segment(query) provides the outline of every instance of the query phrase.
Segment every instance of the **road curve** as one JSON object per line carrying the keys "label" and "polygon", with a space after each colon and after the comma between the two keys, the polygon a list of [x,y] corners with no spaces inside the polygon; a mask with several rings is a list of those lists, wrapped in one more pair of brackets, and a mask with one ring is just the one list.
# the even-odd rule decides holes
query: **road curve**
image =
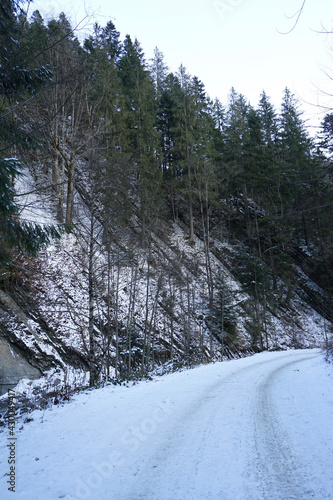
{"label": "road curve", "polygon": [[[297,392],[302,385],[302,376],[306,374],[306,367],[318,357],[318,351],[289,351],[267,359],[258,357],[257,363],[248,365],[243,363],[235,364],[233,369],[226,372],[216,366],[214,373],[207,378],[208,382],[191,388],[191,397],[184,397],[184,402],[176,395],[173,409],[161,426],[144,441],[137,433],[137,447],[133,446],[123,463],[118,466],[112,484],[106,481],[99,492],[99,498],[110,498],[120,500],[204,500],[208,499],[235,500],[255,500],[322,499],[331,498],[333,482],[331,474],[333,455],[330,449],[322,457],[324,437],[320,433],[322,429],[315,426],[313,420],[318,418],[318,411],[311,414],[311,390],[305,417],[303,408],[297,408],[298,400]],[[312,437],[311,443],[318,443],[317,449],[306,450],[308,432],[318,433]],[[319,468],[324,481],[317,477]],[[172,399],[172,393],[163,395]],[[323,463],[317,465],[320,455]]]}

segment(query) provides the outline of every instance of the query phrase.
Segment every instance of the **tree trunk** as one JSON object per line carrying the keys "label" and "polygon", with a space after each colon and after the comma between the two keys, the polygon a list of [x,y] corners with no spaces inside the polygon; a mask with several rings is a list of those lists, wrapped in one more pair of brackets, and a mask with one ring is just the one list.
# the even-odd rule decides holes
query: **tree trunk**
{"label": "tree trunk", "polygon": [[94,239],[94,218],[91,214],[90,227],[90,232],[88,262],[88,297],[89,319],[88,329],[89,337],[89,357],[90,379],[90,386],[94,385],[96,376],[95,361],[95,354],[94,331],[94,290],[93,267]]}
{"label": "tree trunk", "polygon": [[142,355],[141,370],[143,374],[144,372],[146,362],[147,350],[147,337],[148,333],[149,311],[149,302],[150,280],[150,248],[151,250],[150,244],[150,240],[149,242],[149,250],[147,260],[148,267],[147,274],[146,298],[145,322],[143,337],[143,350]]}
{"label": "tree trunk", "polygon": [[67,186],[67,191],[66,212],[65,223],[70,225],[73,221],[73,215],[74,193],[74,162],[75,161],[71,160],[68,166],[67,177],[68,175]]}

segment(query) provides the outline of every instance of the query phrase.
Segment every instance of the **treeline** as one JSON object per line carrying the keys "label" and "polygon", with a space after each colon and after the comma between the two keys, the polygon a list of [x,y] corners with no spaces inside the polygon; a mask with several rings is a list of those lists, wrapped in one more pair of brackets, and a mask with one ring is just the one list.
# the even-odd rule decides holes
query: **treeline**
{"label": "treeline", "polygon": [[124,41],[111,20],[103,27],[96,24],[92,33],[83,43],[79,42],[72,27],[64,14],[46,23],[37,10],[29,19],[14,2],[7,0],[1,7],[0,147],[2,158],[16,156],[31,166],[42,165],[41,173],[52,185],[58,223],[73,224],[75,211],[75,193],[79,192],[97,213],[104,226],[103,238],[106,245],[112,228],[125,226],[136,215],[141,248],[148,247],[151,233],[159,218],[182,220],[188,226],[188,243],[193,244],[195,234],[200,236],[206,247],[209,302],[213,319],[221,290],[216,289],[217,277],[211,275],[209,259],[212,237],[241,244],[235,263],[235,271],[245,290],[253,296],[257,336],[262,346],[259,310],[274,296],[287,303],[294,288],[294,262],[303,263],[311,256],[310,275],[322,288],[331,293],[333,280],[332,175],[331,151],[333,135],[333,115],[327,114],[319,138],[315,141],[309,135],[296,99],[289,89],[285,89],[279,113],[264,91],[257,106],[253,107],[243,95],[232,88],[225,104],[208,96],[203,83],[181,66],[177,72],[170,72],[164,63],[163,54],[156,48],[152,61],[147,61],[139,42],[127,35]]}

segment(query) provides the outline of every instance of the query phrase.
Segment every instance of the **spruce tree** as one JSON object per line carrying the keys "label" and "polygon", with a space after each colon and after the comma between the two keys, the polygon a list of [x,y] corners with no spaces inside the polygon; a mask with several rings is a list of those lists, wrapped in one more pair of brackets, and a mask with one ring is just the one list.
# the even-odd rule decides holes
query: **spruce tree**
{"label": "spruce tree", "polygon": [[123,44],[122,55],[118,64],[118,74],[121,81],[124,98],[124,108],[126,136],[122,145],[122,151],[131,154],[133,171],[137,188],[141,229],[141,243],[145,246],[147,236],[146,232],[154,221],[158,214],[161,201],[161,171],[157,155],[158,143],[158,136],[155,126],[156,107],[154,87],[146,65],[143,52],[137,39],[133,42],[128,34]]}
{"label": "spruce tree", "polygon": [[156,47],[154,51],[154,57],[151,61],[150,66],[150,73],[152,77],[154,83],[156,95],[157,102],[159,102],[162,93],[165,87],[165,83],[167,76],[168,69],[164,61],[164,56],[162,52]]}
{"label": "spruce tree", "polygon": [[312,163],[311,154],[312,145],[305,128],[305,125],[302,119],[302,113],[299,109],[299,103],[289,89],[285,89],[281,107],[279,141],[279,159],[280,179],[279,192],[281,197],[280,210],[280,216],[282,217],[284,241],[283,244],[284,249],[288,249],[288,242],[295,241],[295,238],[302,234],[305,241],[307,240],[307,224],[302,214],[303,211],[306,207],[306,200],[308,196],[308,185],[306,180],[310,172]]}
{"label": "spruce tree", "polygon": [[49,81],[50,72],[44,67],[30,69],[28,62],[24,59],[25,51],[20,49],[20,18],[25,17],[17,2],[6,0],[0,5],[0,20],[1,38],[0,51],[1,63],[0,96],[1,100],[0,115],[1,122],[0,133],[0,147],[1,151],[0,166],[0,264],[6,273],[9,264],[13,264],[15,259],[18,254],[26,253],[35,256],[39,249],[53,237],[60,237],[60,231],[55,226],[43,226],[27,221],[20,221],[18,214],[19,210],[16,199],[15,182],[16,178],[23,173],[20,161],[15,157],[7,157],[15,148],[16,153],[28,147],[30,137],[22,125],[16,120],[14,109],[18,103],[24,103],[30,96],[34,96],[39,88]]}
{"label": "spruce tree", "polygon": [[213,330],[214,336],[219,340],[222,345],[222,357],[224,354],[225,348],[228,344],[230,346],[235,338],[236,332],[236,326],[237,320],[234,308],[235,297],[228,284],[226,279],[221,270],[219,270],[216,274],[214,281],[214,299],[210,311],[210,326]]}

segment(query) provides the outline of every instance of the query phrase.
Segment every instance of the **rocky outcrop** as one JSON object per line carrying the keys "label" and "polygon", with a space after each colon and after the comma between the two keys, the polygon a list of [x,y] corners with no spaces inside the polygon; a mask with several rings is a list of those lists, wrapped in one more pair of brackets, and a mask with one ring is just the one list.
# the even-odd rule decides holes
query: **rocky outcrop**
{"label": "rocky outcrop", "polygon": [[40,318],[27,289],[16,283],[5,291],[0,289],[0,396],[6,393],[9,388],[15,387],[22,378],[35,379],[40,377],[48,370],[58,367],[65,369],[67,365],[87,369],[87,363],[83,356],[74,349],[64,345],[61,339],[57,339],[48,325]]}
{"label": "rocky outcrop", "polygon": [[43,374],[39,369],[29,363],[24,352],[16,346],[12,345],[4,338],[0,338],[0,358],[1,362],[0,375],[0,396],[6,393],[11,388],[15,387],[20,380],[24,378],[33,379],[37,379]]}

